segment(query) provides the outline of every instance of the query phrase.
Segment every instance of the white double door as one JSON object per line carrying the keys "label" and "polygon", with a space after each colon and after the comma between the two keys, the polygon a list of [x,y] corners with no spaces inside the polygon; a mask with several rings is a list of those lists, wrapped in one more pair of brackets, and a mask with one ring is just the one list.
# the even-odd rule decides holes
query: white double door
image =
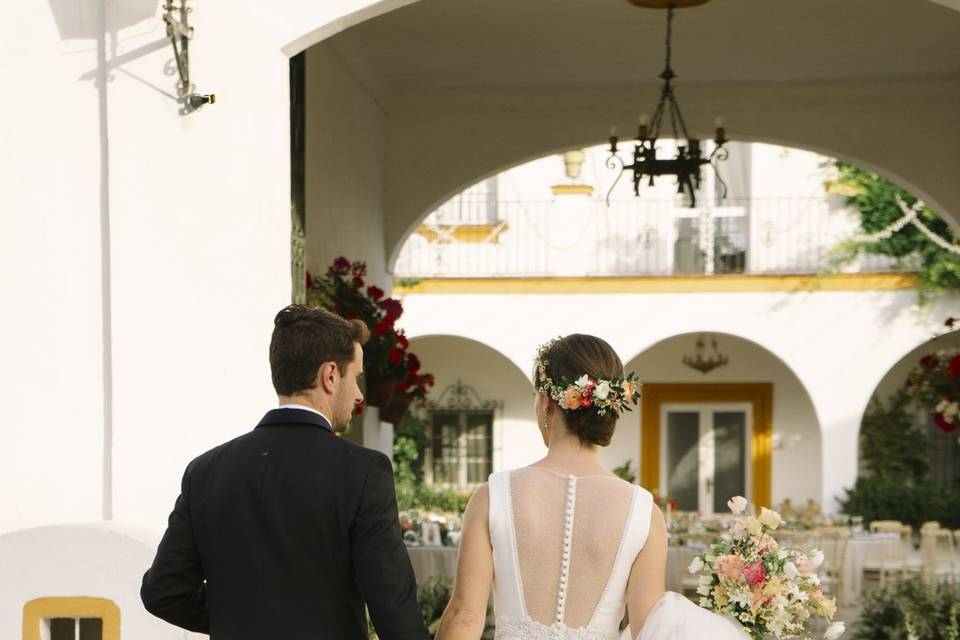
{"label": "white double door", "polygon": [[748,404],[664,404],[661,408],[661,472],[660,485],[665,495],[676,501],[677,509],[684,511],[698,511],[704,515],[728,512],[726,502],[736,494],[751,500],[750,446],[752,418],[752,406]]}

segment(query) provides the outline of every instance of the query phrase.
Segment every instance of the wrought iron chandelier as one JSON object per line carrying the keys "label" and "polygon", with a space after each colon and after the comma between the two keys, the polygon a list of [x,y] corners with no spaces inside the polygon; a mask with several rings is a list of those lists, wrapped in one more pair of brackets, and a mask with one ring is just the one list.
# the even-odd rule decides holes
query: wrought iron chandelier
{"label": "wrought iron chandelier", "polygon": [[[722,119],[718,117],[715,123],[714,150],[704,157],[701,142],[690,136],[673,90],[673,80],[677,77],[671,67],[672,47],[672,24],[676,3],[672,2],[667,7],[667,15],[665,68],[659,76],[663,81],[660,98],[652,118],[648,120],[647,115],[641,113],[632,164],[627,164],[617,155],[618,141],[615,128],[611,130],[610,143],[610,155],[606,164],[609,169],[620,169],[619,173],[607,196],[607,201],[624,171],[629,170],[633,172],[633,185],[635,195],[639,196],[641,181],[648,177],[648,185],[653,186],[655,177],[669,175],[677,177],[678,194],[687,193],[690,208],[696,207],[696,189],[700,188],[702,176],[701,169],[706,164],[712,166],[719,185],[721,199],[726,196],[727,188],[717,170],[717,163],[727,159],[728,153],[724,146],[727,141]],[[669,119],[673,139],[677,141],[677,153],[675,158],[657,158],[657,144],[661,131],[661,127],[665,114]]]}
{"label": "wrought iron chandelier", "polygon": [[719,352],[717,342],[715,337],[711,335],[711,339],[712,354],[708,357],[704,357],[706,349],[706,337],[702,334],[698,336],[695,345],[695,356],[683,356],[683,364],[704,374],[705,375],[713,370],[728,364],[729,357]]}

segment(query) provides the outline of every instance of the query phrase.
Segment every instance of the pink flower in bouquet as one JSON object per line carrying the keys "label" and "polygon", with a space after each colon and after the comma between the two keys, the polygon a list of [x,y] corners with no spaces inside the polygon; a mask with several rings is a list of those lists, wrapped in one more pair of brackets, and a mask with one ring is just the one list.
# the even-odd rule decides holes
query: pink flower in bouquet
{"label": "pink flower in bouquet", "polygon": [[815,569],[814,563],[810,558],[803,556],[796,561],[795,565],[800,575],[807,576],[812,575]]}
{"label": "pink flower in bouquet", "polygon": [[743,569],[743,573],[747,581],[750,586],[755,586],[763,583],[766,578],[765,568],[760,561],[755,561],[755,562],[745,566]]}
{"label": "pink flower in bouquet", "polygon": [[735,581],[739,579],[743,572],[744,563],[741,557],[736,555],[724,555],[718,557],[714,563],[714,570],[721,580]]}

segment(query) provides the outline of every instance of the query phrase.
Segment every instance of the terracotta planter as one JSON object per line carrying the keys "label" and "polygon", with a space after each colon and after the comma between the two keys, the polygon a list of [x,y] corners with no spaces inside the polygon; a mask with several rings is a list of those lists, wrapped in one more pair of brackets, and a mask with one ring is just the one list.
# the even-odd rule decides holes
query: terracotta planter
{"label": "terracotta planter", "polygon": [[399,389],[394,391],[388,403],[381,408],[380,415],[380,421],[387,422],[397,425],[406,414],[412,402],[412,397]]}
{"label": "terracotta planter", "polygon": [[367,406],[386,407],[392,396],[397,383],[396,379],[378,377],[371,375],[367,378],[366,389],[364,396],[365,402]]}

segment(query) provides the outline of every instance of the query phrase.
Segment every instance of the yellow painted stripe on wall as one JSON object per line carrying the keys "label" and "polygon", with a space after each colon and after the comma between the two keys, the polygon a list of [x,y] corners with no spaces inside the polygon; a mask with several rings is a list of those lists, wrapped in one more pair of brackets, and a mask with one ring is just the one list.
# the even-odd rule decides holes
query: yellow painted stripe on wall
{"label": "yellow painted stripe on wall", "polygon": [[574,293],[597,294],[634,293],[706,293],[729,292],[805,292],[828,291],[887,291],[912,289],[916,287],[916,278],[909,274],[831,274],[827,275],[739,275],[627,277],[483,278],[420,278],[416,284],[407,286],[394,285],[394,293],[401,294],[549,294]]}

